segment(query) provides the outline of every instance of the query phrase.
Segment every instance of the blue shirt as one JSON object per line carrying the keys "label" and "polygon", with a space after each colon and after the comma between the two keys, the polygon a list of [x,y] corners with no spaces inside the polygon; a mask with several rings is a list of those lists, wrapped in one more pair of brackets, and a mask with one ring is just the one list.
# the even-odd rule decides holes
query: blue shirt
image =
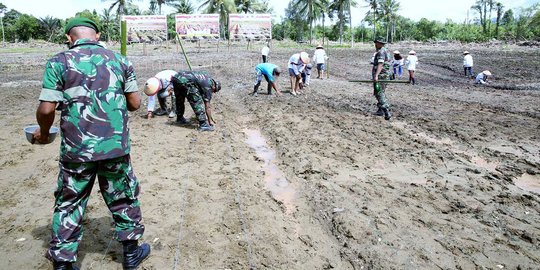
{"label": "blue shirt", "polygon": [[277,69],[277,65],[269,63],[260,63],[262,64],[258,64],[255,69],[257,72],[257,73],[261,72],[262,74],[266,75],[269,81],[270,82],[274,82],[273,72],[276,67]]}

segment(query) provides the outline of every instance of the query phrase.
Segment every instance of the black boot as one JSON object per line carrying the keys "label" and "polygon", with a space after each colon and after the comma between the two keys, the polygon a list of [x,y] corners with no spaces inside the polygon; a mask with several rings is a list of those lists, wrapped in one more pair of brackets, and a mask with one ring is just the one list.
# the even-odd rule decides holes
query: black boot
{"label": "black boot", "polygon": [[378,116],[383,116],[384,114],[383,110],[380,106],[377,111],[372,114]]}
{"label": "black boot", "polygon": [[154,115],[158,116],[162,116],[168,114],[168,110],[165,97],[164,99],[158,96],[158,100],[160,108],[154,111]]}
{"label": "black boot", "polygon": [[122,241],[123,246],[123,250],[124,256],[122,265],[124,270],[133,270],[137,269],[144,259],[146,259],[150,253],[151,247],[146,243],[141,244],[143,245],[138,246],[138,242],[139,241],[135,240]]}
{"label": "black boot", "polygon": [[79,268],[75,267],[72,262],[57,262],[53,261],[53,269],[56,270],[79,270]]}
{"label": "black boot", "polygon": [[392,115],[389,109],[387,108],[382,108],[384,115],[385,120],[390,120],[392,116]]}

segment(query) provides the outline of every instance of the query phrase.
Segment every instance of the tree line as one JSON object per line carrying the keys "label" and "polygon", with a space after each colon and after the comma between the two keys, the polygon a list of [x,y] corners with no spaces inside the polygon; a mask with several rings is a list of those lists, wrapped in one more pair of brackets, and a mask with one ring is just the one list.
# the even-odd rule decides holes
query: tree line
{"label": "tree line", "polygon": [[[325,41],[327,39],[332,41],[347,42],[370,41],[376,36],[383,36],[390,42],[407,40],[428,41],[444,40],[468,42],[480,42],[494,39],[508,41],[531,40],[540,40],[540,3],[515,10],[507,9],[499,2],[491,0],[476,0],[475,4],[469,8],[468,16],[462,23],[449,20],[442,22],[422,18],[418,20],[404,17],[398,14],[401,8],[398,0],[364,0],[359,3],[354,0],[290,0],[285,11],[285,17],[278,22],[274,21],[272,31],[273,39],[289,39],[301,42]],[[228,13],[273,13],[268,0],[201,0],[195,3],[190,0],[151,0],[147,9],[142,9],[132,0],[101,0],[111,4],[100,12],[84,10],[74,15],[90,18],[100,25],[102,40],[119,40],[119,18],[123,15],[151,15],[162,14],[162,8],[165,4],[174,10],[171,14],[215,13],[220,14],[220,27],[222,33],[226,34]],[[63,28],[67,20],[50,17],[39,18],[10,9],[0,2],[0,10],[3,35],[7,42],[25,41],[37,39],[60,43],[64,42]],[[361,5],[369,8],[359,25],[352,26],[352,9]],[[169,15],[168,20],[170,35],[174,35],[174,18]]]}

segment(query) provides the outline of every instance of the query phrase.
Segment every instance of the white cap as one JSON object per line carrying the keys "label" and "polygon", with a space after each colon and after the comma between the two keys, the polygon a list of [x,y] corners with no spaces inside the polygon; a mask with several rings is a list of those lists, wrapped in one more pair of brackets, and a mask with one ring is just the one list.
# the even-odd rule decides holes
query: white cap
{"label": "white cap", "polygon": [[155,77],[152,77],[146,81],[143,92],[148,96],[152,96],[156,94],[160,87],[161,83],[159,79]]}
{"label": "white cap", "polygon": [[408,54],[413,54],[413,55],[417,53],[413,50],[412,50],[408,52],[410,53]]}
{"label": "white cap", "polygon": [[464,51],[463,54],[464,55],[469,54],[469,52],[468,51]]}
{"label": "white cap", "polygon": [[396,50],[392,53],[396,54],[400,54],[401,53],[397,50]]}
{"label": "white cap", "polygon": [[488,76],[491,76],[493,74],[488,70],[484,70],[486,71],[481,72]]}

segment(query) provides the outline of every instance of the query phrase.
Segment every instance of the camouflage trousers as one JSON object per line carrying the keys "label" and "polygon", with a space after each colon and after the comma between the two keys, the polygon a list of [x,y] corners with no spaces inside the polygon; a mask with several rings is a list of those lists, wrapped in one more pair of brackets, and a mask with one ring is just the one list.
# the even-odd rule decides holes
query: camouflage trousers
{"label": "camouflage trousers", "polygon": [[60,169],[55,196],[55,204],[52,222],[52,237],[46,257],[54,261],[67,261],[74,262],[77,258],[77,250],[83,235],[82,221],[92,188],[97,175],[100,192],[113,217],[117,241],[138,240],[143,235],[144,227],[141,223],[142,216],[138,199],[139,189],[139,183],[132,169],[130,154],[121,157],[112,159],[85,163],[78,163],[60,162]]}
{"label": "camouflage trousers", "polygon": [[[374,93],[375,98],[376,96],[377,102],[377,107],[381,109],[384,108],[389,109],[390,105],[386,97],[385,91],[387,83],[382,83],[378,82],[380,83],[373,83]],[[383,76],[381,75],[377,78],[380,80],[388,80],[390,76]]]}
{"label": "camouflage trousers", "polygon": [[184,98],[187,99],[195,114],[198,120],[200,125],[206,123],[207,123],[207,117],[205,109],[204,101],[203,97],[200,92],[198,87],[191,83],[186,83],[182,84],[175,80],[173,80],[174,90],[175,94],[177,97],[177,102],[184,102]]}

